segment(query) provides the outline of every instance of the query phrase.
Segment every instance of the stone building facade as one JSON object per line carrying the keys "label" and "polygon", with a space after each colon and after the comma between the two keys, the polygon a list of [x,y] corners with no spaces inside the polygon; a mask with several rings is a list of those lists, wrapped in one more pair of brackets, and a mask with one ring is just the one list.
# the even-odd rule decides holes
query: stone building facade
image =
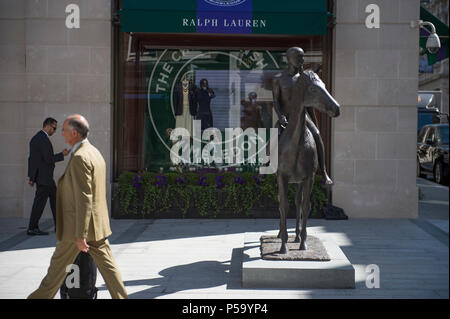
{"label": "stone building facade", "polygon": [[[332,194],[333,204],[343,208],[351,218],[417,218],[418,193],[415,180],[418,70],[418,30],[410,28],[410,21],[419,19],[419,0],[336,0],[335,8],[336,23],[333,36],[332,92],[343,108],[341,116],[332,120],[331,143],[331,173],[335,183]],[[113,85],[111,57],[112,53],[111,0],[0,0],[0,143],[2,150],[0,157],[0,217],[29,217],[34,193],[27,182],[28,141],[41,128],[44,117],[51,116],[58,120],[58,131],[51,139],[56,152],[65,147],[60,128],[65,117],[73,113],[85,114],[91,125],[90,141],[99,148],[105,158],[109,172],[113,171],[113,160],[112,89]],[[65,6],[71,3],[79,4],[81,12],[81,29],[67,29]],[[368,29],[365,24],[367,14],[364,9],[373,2],[380,7],[381,20],[380,28]],[[62,175],[66,162],[56,163],[55,179]],[[44,217],[52,216],[47,206]],[[113,180],[111,172],[107,180],[112,186]]]}
{"label": "stone building facade", "polygon": [[[110,169],[111,132],[110,117],[111,68],[110,64],[111,46],[111,10],[110,1],[104,0],[0,0],[0,144],[3,149],[0,155],[0,217],[29,217],[31,210],[35,188],[31,188],[27,182],[28,143],[31,137],[42,128],[42,121],[49,116],[54,117],[58,122],[58,130],[51,139],[56,153],[66,147],[61,132],[62,122],[67,115],[75,113],[84,114],[90,122],[91,130],[89,140],[100,149]],[[71,3],[79,3],[81,20],[80,29],[68,29],[65,25],[66,16],[65,7]],[[67,160],[56,163],[55,180],[63,173]],[[48,203],[43,217],[51,217]]]}
{"label": "stone building facade", "polygon": [[[332,163],[332,170],[336,184],[333,189],[333,204],[343,207],[350,217],[369,217],[373,218],[394,217],[402,217],[413,218],[417,216],[418,204],[418,193],[415,180],[416,152],[418,65],[418,30],[410,27],[410,21],[419,19],[419,1],[401,0],[385,1],[337,0],[336,14],[337,18],[334,39],[335,53],[334,51],[333,93],[342,106],[342,116],[334,121]],[[365,24],[366,15],[365,8],[369,3],[378,3],[380,10],[380,28],[368,29]]]}

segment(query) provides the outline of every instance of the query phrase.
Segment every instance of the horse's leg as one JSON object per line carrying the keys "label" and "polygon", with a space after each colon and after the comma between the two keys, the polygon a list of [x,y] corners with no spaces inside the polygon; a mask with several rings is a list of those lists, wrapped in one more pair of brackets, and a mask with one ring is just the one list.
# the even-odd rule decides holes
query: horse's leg
{"label": "horse's leg", "polygon": [[280,233],[282,242],[280,252],[282,255],[288,252],[287,244],[288,238],[286,219],[289,206],[288,205],[288,183],[287,179],[281,176],[277,176],[278,186],[279,203],[280,217]]}
{"label": "horse's leg", "polygon": [[[282,225],[281,210],[280,212],[280,216],[279,231],[277,237],[277,238],[281,238],[282,234]],[[280,196],[280,188],[278,188],[278,195],[279,207],[279,211],[280,209],[280,205],[281,201]],[[277,174],[277,184],[280,185],[280,178]]]}
{"label": "horse's leg", "polygon": [[301,237],[300,250],[306,250],[307,248],[306,242],[307,236],[307,226],[306,228],[308,216],[310,212],[311,205],[310,204],[310,200],[312,189],[313,184],[314,176],[313,177],[306,179],[304,183],[303,189],[302,212],[302,227],[300,237]]}
{"label": "horse's leg", "polygon": [[303,192],[302,194],[303,186],[303,182],[300,182],[297,186],[297,190],[295,198],[296,210],[296,234],[294,242],[298,243],[299,241],[300,243],[300,226],[299,228],[301,212],[302,198]]}

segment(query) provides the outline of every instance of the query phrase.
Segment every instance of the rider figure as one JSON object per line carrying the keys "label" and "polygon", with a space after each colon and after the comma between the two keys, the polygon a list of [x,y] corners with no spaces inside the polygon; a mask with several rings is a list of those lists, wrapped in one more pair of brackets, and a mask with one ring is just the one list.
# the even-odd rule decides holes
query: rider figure
{"label": "rider figure", "polygon": [[[288,126],[290,100],[293,95],[293,91],[297,80],[303,70],[304,56],[304,52],[301,48],[293,47],[287,50],[286,55],[288,63],[288,68],[281,73],[276,75],[273,79],[273,93],[274,107],[279,119],[278,124],[280,134]],[[317,122],[314,111],[311,107],[307,107],[306,110],[307,114],[306,119],[306,124],[313,136],[315,141],[318,157],[319,166],[322,174],[325,179],[325,183],[329,185],[333,183],[326,171],[324,157],[324,149],[323,142],[317,127]]]}

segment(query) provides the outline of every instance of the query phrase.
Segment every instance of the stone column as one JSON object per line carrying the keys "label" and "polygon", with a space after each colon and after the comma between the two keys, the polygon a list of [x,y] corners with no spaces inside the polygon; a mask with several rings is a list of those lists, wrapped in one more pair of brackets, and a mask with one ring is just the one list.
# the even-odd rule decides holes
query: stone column
{"label": "stone column", "polygon": [[16,0],[0,0],[0,144],[1,148],[0,157],[0,217],[18,217],[22,215],[24,186],[26,147],[24,127],[24,109],[26,105],[26,97],[24,93],[25,67],[25,35],[24,12],[24,1]]}
{"label": "stone column", "polygon": [[[350,217],[373,218],[416,218],[418,213],[418,191],[416,186],[415,169],[416,165],[418,62],[418,29],[412,29],[409,24],[411,20],[419,20],[419,0],[386,0],[373,2],[369,0],[342,0],[336,2],[337,23],[334,32],[333,83],[333,94],[342,107],[341,117],[333,120],[332,131],[332,170],[335,183],[333,190],[333,204],[343,208]],[[380,28],[367,28],[365,22],[367,15],[365,8],[372,3],[376,3],[380,9]]]}
{"label": "stone column", "polygon": [[[1,115],[0,132],[0,144],[4,150],[0,156],[0,175],[4,176],[0,186],[0,217],[13,216],[29,218],[35,188],[30,188],[26,179],[29,140],[42,126],[43,119],[50,116],[58,120],[58,130],[51,139],[56,153],[66,147],[61,131],[63,121],[66,116],[73,113],[80,113],[88,119],[91,129],[89,140],[103,153],[109,173],[111,168],[110,143],[110,122],[111,110],[110,85],[111,28],[110,19],[111,1],[107,0],[0,0],[0,108]],[[78,4],[81,20],[79,29],[68,29],[65,22],[68,15],[65,11],[67,4]],[[56,163],[55,176],[56,182],[63,172],[68,161]],[[48,203],[43,217],[51,217]]]}

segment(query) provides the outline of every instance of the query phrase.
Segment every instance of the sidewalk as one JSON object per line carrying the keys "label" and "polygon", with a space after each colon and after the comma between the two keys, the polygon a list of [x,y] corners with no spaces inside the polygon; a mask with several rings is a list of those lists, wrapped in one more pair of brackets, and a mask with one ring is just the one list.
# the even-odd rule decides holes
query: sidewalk
{"label": "sidewalk", "polygon": [[[243,289],[241,283],[241,271],[244,237],[246,232],[261,232],[278,229],[279,219],[175,220],[111,220],[113,234],[110,239],[114,256],[121,271],[130,298],[176,298],[189,299],[230,298],[234,299],[249,298],[280,298],[284,299],[313,298],[449,298],[449,288],[448,209],[445,215],[434,215],[432,219],[420,218],[416,220],[402,219],[352,219],[341,221],[331,221],[320,219],[311,219],[308,223],[308,234],[324,233],[338,244],[355,268],[356,289]],[[41,220],[41,227],[51,232],[49,236],[29,237],[25,235],[27,219],[0,219],[0,298],[25,298],[37,287],[46,273],[56,241],[51,220]],[[366,288],[366,265],[376,264],[380,270],[380,288]],[[111,298],[99,273],[97,284],[100,298]],[[294,231],[295,220],[288,220],[289,231]]]}

